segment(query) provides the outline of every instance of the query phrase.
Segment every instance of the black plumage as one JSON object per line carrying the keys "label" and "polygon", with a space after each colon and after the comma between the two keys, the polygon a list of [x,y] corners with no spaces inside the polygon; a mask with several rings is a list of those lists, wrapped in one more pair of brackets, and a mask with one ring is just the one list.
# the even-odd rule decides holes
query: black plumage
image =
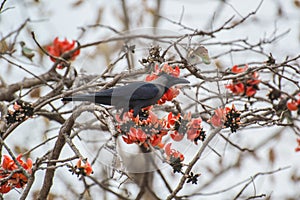
{"label": "black plumage", "polygon": [[104,90],[91,94],[83,94],[77,95],[70,97],[64,97],[61,101],[88,101],[93,102],[99,104],[110,105],[114,106],[118,109],[123,109],[123,113],[132,109],[134,110],[134,116],[136,117],[139,113],[141,109],[154,104],[160,99],[169,88],[177,84],[185,84],[190,82],[185,79],[179,78],[163,73],[156,79],[150,82],[136,82],[123,86]]}

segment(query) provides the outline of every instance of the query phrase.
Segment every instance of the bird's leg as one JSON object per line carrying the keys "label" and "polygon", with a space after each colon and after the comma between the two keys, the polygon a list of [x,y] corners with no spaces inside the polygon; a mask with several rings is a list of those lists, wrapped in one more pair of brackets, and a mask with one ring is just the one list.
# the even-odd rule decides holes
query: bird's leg
{"label": "bird's leg", "polygon": [[131,110],[127,108],[123,108],[121,114],[120,115],[120,119],[123,120],[123,116],[125,112],[129,112]]}
{"label": "bird's leg", "polygon": [[135,108],[134,106],[134,111],[133,116],[136,117],[137,117],[137,116],[141,111],[142,113],[141,108],[140,106],[136,106]]}
{"label": "bird's leg", "polygon": [[122,109],[122,111],[120,115],[120,119],[123,120],[123,116],[125,112],[125,109]]}

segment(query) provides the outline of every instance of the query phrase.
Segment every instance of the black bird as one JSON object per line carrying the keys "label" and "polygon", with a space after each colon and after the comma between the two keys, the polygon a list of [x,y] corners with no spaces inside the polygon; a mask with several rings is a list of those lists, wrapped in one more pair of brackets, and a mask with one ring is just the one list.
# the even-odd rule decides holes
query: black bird
{"label": "black bird", "polygon": [[177,84],[181,84],[190,83],[188,80],[172,76],[165,73],[162,73],[158,78],[150,82],[135,82],[124,86],[103,90],[99,92],[92,94],[85,94],[77,95],[70,97],[64,97],[61,101],[88,101],[93,102],[98,104],[111,105],[118,109],[124,108],[121,115],[122,118],[123,113],[131,109],[135,112],[133,114],[135,118],[139,114],[141,109],[146,107],[152,105],[156,104],[157,102],[164,94],[169,88]]}

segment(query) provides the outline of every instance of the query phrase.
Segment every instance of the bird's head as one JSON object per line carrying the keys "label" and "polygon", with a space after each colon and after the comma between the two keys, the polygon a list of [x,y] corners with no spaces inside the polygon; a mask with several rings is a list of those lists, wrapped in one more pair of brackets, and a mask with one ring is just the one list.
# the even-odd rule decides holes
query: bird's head
{"label": "bird's head", "polygon": [[175,77],[165,73],[162,73],[158,78],[152,81],[152,83],[157,84],[159,84],[165,86],[167,88],[169,88],[177,84],[186,84],[191,83],[188,80],[180,78]]}

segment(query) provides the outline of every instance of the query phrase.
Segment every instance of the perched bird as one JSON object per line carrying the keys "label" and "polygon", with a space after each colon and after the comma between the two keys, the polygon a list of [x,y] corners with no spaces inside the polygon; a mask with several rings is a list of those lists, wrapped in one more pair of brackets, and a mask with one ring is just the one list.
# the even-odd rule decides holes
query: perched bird
{"label": "perched bird", "polygon": [[20,45],[22,49],[21,51],[23,56],[24,56],[30,60],[31,62],[32,60],[35,55],[32,49],[28,48],[25,43],[26,42],[21,41],[20,44]]}
{"label": "perched bird", "polygon": [[203,46],[201,45],[195,49],[189,49],[187,55],[187,59],[190,64],[198,64],[201,58],[203,63],[207,65],[211,63],[210,56],[209,58],[208,50]]}
{"label": "perched bird", "polygon": [[118,109],[123,109],[121,116],[122,117],[123,113],[133,109],[134,113],[133,112],[134,118],[140,113],[141,109],[157,103],[157,102],[164,94],[169,88],[177,84],[186,84],[190,82],[185,79],[179,78],[169,75],[163,72],[158,78],[150,82],[136,82],[123,86],[104,90],[91,94],[83,94],[77,95],[70,97],[64,97],[61,101],[88,101],[93,102],[98,104],[111,105]]}

